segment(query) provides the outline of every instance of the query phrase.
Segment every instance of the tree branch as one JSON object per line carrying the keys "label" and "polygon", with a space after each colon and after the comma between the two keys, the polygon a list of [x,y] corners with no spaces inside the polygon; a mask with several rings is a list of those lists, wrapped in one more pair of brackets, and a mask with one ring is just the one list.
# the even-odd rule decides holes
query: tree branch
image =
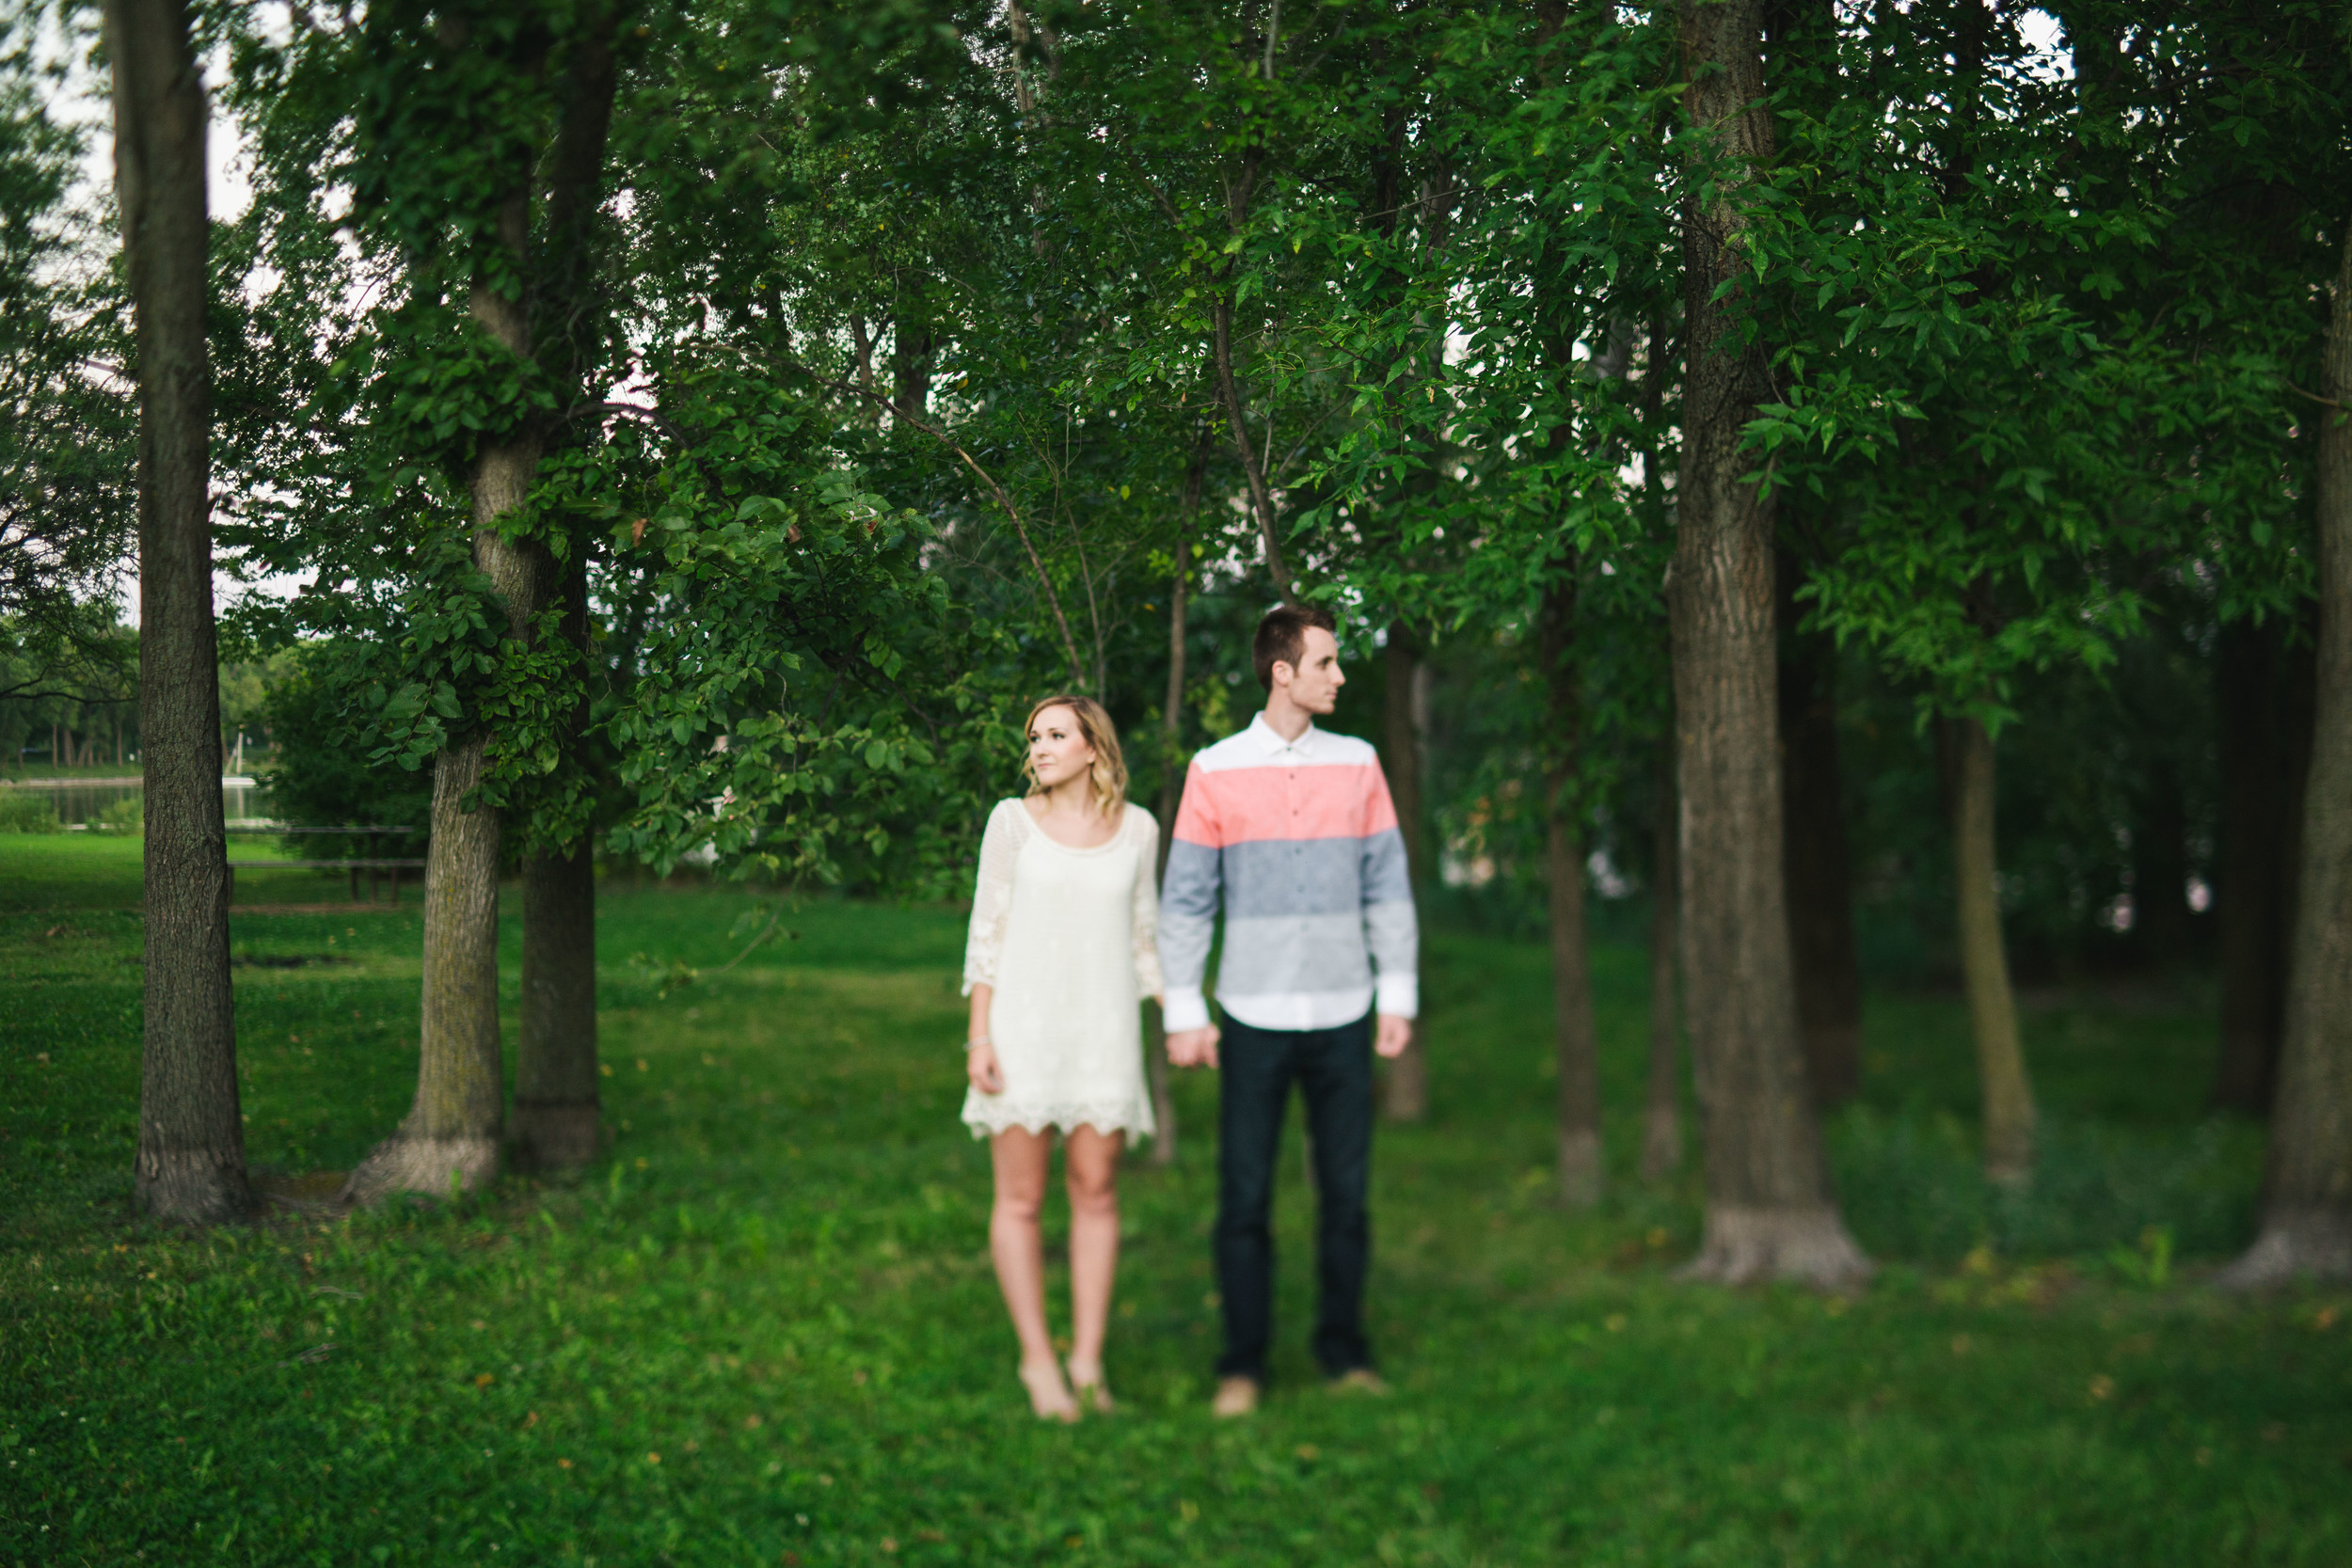
{"label": "tree branch", "polygon": [[1215,367],[1230,430],[1243,467],[1253,508],[1258,516],[1269,571],[1283,603],[1295,606],[1298,597],[1279,546],[1270,492],[1260,455],[1254,451],[1248,434],[1245,414],[1232,367],[1231,341],[1231,305],[1222,296],[1212,304]]}
{"label": "tree branch", "polygon": [[[911,415],[900,416],[908,426],[926,434],[951,451],[983,483],[1013,525],[1036,574],[1051,610],[1074,680],[1083,687],[1087,679],[1084,663],[1060,600],[1022,516],[1002,486],[954,439],[939,428]],[[855,386],[821,375],[787,355],[778,361],[817,385],[855,397],[866,398],[887,406],[887,400]]]}

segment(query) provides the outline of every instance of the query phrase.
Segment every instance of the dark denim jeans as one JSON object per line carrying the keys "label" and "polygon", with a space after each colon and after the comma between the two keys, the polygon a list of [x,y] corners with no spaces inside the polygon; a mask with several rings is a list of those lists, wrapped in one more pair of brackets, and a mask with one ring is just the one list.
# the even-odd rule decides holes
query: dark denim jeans
{"label": "dark denim jeans", "polygon": [[1371,1250],[1367,1191],[1374,1104],[1371,1018],[1323,1031],[1261,1030],[1229,1016],[1222,1026],[1218,1213],[1214,1243],[1228,1342],[1217,1374],[1264,1381],[1272,1330],[1274,1255],[1270,1211],[1279,1142],[1291,1085],[1296,1080],[1306,1105],[1318,1201],[1317,1251],[1319,1303],[1312,1350],[1327,1375],[1336,1376],[1372,1364],[1361,1321],[1361,1300]]}

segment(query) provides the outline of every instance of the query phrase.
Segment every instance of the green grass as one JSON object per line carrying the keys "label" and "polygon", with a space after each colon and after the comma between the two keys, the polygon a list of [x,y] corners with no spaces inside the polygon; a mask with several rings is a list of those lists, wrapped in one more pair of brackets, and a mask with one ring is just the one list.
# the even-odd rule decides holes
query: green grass
{"label": "green grass", "polygon": [[[2344,1563],[2352,1555],[2352,1303],[2339,1292],[2238,1301],[2197,1282],[2246,1232],[2260,1160],[2255,1131],[2198,1121],[2212,1008],[2197,992],[2040,998],[2026,1022],[2054,1145],[2040,1196],[2008,1200],[1973,1177],[1965,1021],[1949,998],[1874,998],[1865,1101],[1831,1129],[1849,1214],[1886,1267],[1858,1300],[1691,1287],[1671,1277],[1696,1235],[1695,1177],[1649,1194],[1628,1176],[1645,1025],[1638,953],[1597,955],[1616,1192],[1598,1215],[1569,1216],[1550,1202],[1547,982],[1538,947],[1438,937],[1427,957],[1435,1119],[1379,1134],[1371,1317],[1393,1397],[1348,1402],[1318,1388],[1306,1357],[1311,1212],[1293,1150],[1280,1208],[1282,1351],[1269,1404],[1248,1424],[1209,1420],[1213,1084],[1185,1081],[1182,1163],[1124,1179],[1127,1243],[1109,1369],[1125,1412],[1067,1431],[1027,1418],[984,1249],[987,1161],[958,1124],[957,914],[812,902],[787,919],[801,938],[662,996],[670,964],[716,968],[746,896],[701,887],[612,886],[600,906],[609,1159],[574,1184],[511,1181],[485,1201],[182,1234],[132,1221],[127,1198],[137,1093],[137,845],[77,835],[0,840],[0,1560],[18,1562],[1184,1563]],[[235,916],[241,1064],[252,1161],[287,1175],[345,1168],[404,1112],[414,1078],[419,914],[406,907]],[[341,884],[293,871],[240,878],[239,903],[332,905]],[[2184,1260],[2157,1286],[2138,1238],[2166,1227]]]}

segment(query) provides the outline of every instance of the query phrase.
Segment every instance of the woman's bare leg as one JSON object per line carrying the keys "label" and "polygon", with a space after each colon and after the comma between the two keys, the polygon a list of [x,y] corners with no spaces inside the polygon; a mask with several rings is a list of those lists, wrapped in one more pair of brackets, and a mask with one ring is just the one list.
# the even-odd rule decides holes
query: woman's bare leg
{"label": "woman's bare leg", "polygon": [[1065,1172],[1072,1214],[1070,1248],[1074,1336],[1070,1361],[1073,1378],[1081,1383],[1100,1383],[1103,1350],[1116,1272],[1120,1235],[1116,1178],[1124,1132],[1101,1133],[1089,1125],[1072,1130],[1065,1138]]}
{"label": "woman's bare leg", "polygon": [[1013,1128],[994,1135],[991,1141],[995,1188],[990,1226],[991,1249],[1000,1287],[1021,1345],[1021,1374],[1040,1415],[1075,1415],[1075,1406],[1062,1380],[1048,1329],[1044,1305],[1040,1212],[1049,1167],[1050,1134]]}

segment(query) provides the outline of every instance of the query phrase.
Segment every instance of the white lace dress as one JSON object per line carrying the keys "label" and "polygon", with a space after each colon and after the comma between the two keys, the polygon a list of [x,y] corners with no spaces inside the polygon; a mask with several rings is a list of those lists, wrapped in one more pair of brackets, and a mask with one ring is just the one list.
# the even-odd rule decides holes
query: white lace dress
{"label": "white lace dress", "polygon": [[1017,1126],[1033,1132],[1089,1125],[1101,1132],[1125,1131],[1132,1140],[1155,1132],[1141,1048],[1139,997],[1162,990],[1156,945],[1156,824],[1150,813],[1131,804],[1112,839],[1092,848],[1070,848],[1044,833],[1020,800],[1008,799],[994,807],[984,833],[964,970],[965,994],[977,983],[993,987],[988,1025],[1006,1085],[996,1096],[968,1090],[961,1117],[978,1138]]}

